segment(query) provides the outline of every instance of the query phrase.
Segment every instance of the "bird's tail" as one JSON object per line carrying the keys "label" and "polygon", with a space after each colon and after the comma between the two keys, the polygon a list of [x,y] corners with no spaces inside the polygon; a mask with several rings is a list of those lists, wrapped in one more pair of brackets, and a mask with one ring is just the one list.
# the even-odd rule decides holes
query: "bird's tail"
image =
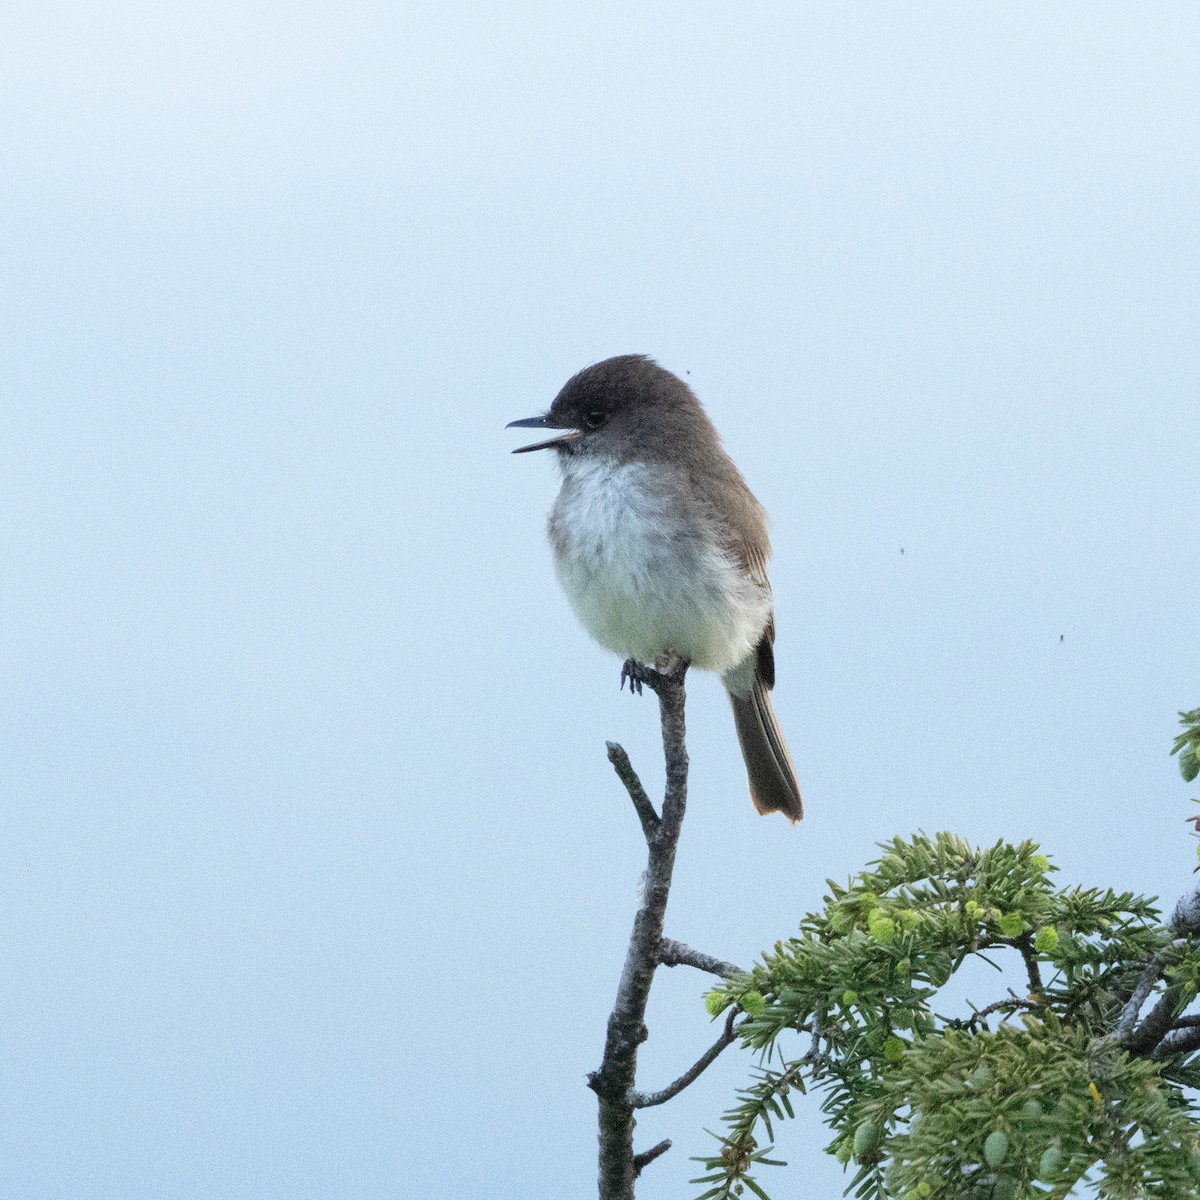
{"label": "bird's tail", "polygon": [[752,687],[744,697],[729,693],[737,731],[747,771],[752,801],[759,813],[782,811],[793,824],[803,818],[803,803],[796,778],[794,766],[779,726],[765,681],[757,676]]}

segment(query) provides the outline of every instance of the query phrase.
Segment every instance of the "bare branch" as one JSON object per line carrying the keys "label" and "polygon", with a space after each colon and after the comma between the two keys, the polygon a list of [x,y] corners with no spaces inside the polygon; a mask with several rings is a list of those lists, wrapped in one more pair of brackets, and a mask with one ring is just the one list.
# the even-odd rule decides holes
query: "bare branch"
{"label": "bare branch", "polygon": [[1158,1044],[1171,1026],[1178,1006],[1177,990],[1168,988],[1142,1024],[1135,1030],[1135,1026],[1142,1007],[1162,975],[1164,968],[1177,948],[1184,943],[1178,939],[1157,952],[1146,965],[1134,989],[1124,1007],[1113,1035],[1113,1039],[1130,1050],[1148,1050]]}
{"label": "bare branch", "polygon": [[658,1091],[648,1093],[630,1092],[629,1100],[634,1108],[652,1107],[664,1103],[677,1095],[697,1079],[736,1038],[734,1023],[738,1012],[737,1008],[730,1008],[724,1031],[714,1044],[685,1072],[668,1086]]}
{"label": "bare branch", "polygon": [[659,682],[651,684],[659,695],[661,727],[666,765],[666,782],[662,816],[663,828],[660,835],[664,838],[671,837],[671,862],[673,867],[674,853],[686,807],[686,794],[688,759],[685,741],[684,700],[684,679],[689,663],[686,659],[670,658],[659,673]]}
{"label": "bare branch", "polygon": [[1176,931],[1180,933],[1191,933],[1200,932],[1200,886],[1179,899],[1173,913],[1172,923]]}
{"label": "bare branch", "polygon": [[1171,1026],[1181,1004],[1181,990],[1177,987],[1168,987],[1142,1023],[1123,1043],[1128,1050],[1145,1052],[1159,1045]]}
{"label": "bare branch", "polygon": [[735,965],[706,954],[673,939],[663,937],[660,942],[657,962],[666,967],[686,965],[726,979],[747,973]]}
{"label": "bare branch", "polygon": [[637,1159],[633,1151],[634,1108],[630,1098],[635,1088],[638,1047],[648,1035],[644,1020],[654,972],[658,965],[665,915],[680,830],[686,808],[687,758],[684,721],[686,660],[674,659],[662,663],[659,671],[641,670],[641,677],[658,695],[666,771],[666,786],[661,815],[648,822],[646,814],[654,812],[640,784],[631,789],[622,772],[623,751],[616,755],[610,745],[609,757],[630,794],[641,818],[648,846],[648,865],[615,1003],[609,1020],[601,1067],[587,1078],[599,1101],[599,1194],[602,1200],[633,1200]]}
{"label": "bare branch", "polygon": [[648,1150],[639,1153],[634,1156],[633,1165],[635,1177],[639,1175],[644,1167],[670,1149],[672,1145],[671,1139],[665,1139]]}
{"label": "bare branch", "polygon": [[634,805],[645,836],[649,843],[657,835],[660,824],[660,819],[631,763],[625,750],[617,743],[607,741],[606,745],[608,758],[626,789]]}
{"label": "bare branch", "polygon": [[1165,1057],[1173,1054],[1189,1052],[1200,1048],[1200,1015],[1181,1016],[1175,1020],[1154,1051],[1155,1057]]}
{"label": "bare branch", "polygon": [[1176,1028],[1166,1034],[1158,1044],[1154,1051],[1154,1057],[1161,1058],[1180,1053],[1185,1053],[1200,1049],[1200,1028],[1195,1025]]}

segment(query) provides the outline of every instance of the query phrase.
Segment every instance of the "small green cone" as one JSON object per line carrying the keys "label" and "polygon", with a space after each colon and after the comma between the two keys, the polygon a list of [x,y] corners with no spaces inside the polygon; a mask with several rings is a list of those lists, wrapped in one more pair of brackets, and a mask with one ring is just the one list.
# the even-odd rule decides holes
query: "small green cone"
{"label": "small green cone", "polygon": [[752,989],[741,996],[739,1002],[742,1009],[752,1017],[761,1017],[766,1010],[766,1002],[761,993]]}
{"label": "small green cone", "polygon": [[1051,953],[1058,947],[1059,937],[1057,930],[1054,926],[1044,926],[1037,931],[1034,940],[1035,950],[1040,953]]}
{"label": "small green cone", "polygon": [[1040,1158],[1037,1174],[1038,1179],[1045,1182],[1052,1182],[1057,1175],[1061,1166],[1063,1156],[1060,1148],[1054,1144],[1044,1150]]}
{"label": "small green cone", "polygon": [[1023,932],[1025,925],[1023,917],[1018,913],[1006,913],[1000,916],[998,923],[1002,933],[1008,937],[1017,937]]}
{"label": "small green cone", "polygon": [[881,1139],[881,1134],[877,1125],[870,1121],[864,1121],[855,1131],[853,1142],[853,1150],[855,1157],[860,1159],[875,1150]]}
{"label": "small green cone", "polygon": [[997,1167],[1003,1162],[1007,1154],[1009,1146],[1008,1134],[1001,1130],[993,1130],[985,1141],[983,1151],[985,1161],[989,1167]]}

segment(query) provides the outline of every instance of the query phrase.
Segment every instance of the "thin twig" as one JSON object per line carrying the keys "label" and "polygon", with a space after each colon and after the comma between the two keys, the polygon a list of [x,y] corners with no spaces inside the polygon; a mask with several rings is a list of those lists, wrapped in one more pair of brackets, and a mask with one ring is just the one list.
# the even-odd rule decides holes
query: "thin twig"
{"label": "thin twig", "polygon": [[724,1031],[714,1044],[685,1072],[668,1086],[658,1091],[646,1093],[631,1092],[628,1099],[634,1108],[652,1107],[664,1103],[677,1095],[697,1079],[736,1038],[734,1023],[738,1012],[737,1008],[730,1008]]}
{"label": "thin twig", "polygon": [[1017,996],[1010,988],[1009,998],[997,1001],[973,1013],[971,1017],[965,1022],[965,1026],[968,1031],[972,1031],[988,1017],[997,1012],[1014,1012],[1019,1010],[1036,1011],[1041,1007],[1040,1001],[1035,1001]]}
{"label": "thin twig", "polygon": [[819,1011],[814,1010],[812,1017],[812,1041],[809,1050],[805,1056],[806,1060],[813,1061],[820,1056],[820,1043],[824,1035],[823,1014]]}
{"label": "thin twig", "polygon": [[671,1139],[665,1139],[653,1147],[634,1156],[633,1165],[635,1177],[639,1175],[644,1167],[670,1149],[672,1145]]}
{"label": "thin twig", "polygon": [[617,743],[607,741],[606,745],[608,758],[626,789],[634,805],[645,836],[649,843],[657,834],[660,826],[660,818],[633,767],[625,750]]}
{"label": "thin twig", "polygon": [[1018,937],[999,939],[1002,943],[1017,949],[1021,955],[1026,968],[1029,987],[1029,994],[1040,999],[1044,991],[1044,985],[1041,975],[1037,955],[1032,939],[1029,934],[1024,934]]}
{"label": "thin twig", "polygon": [[809,1050],[804,1056],[802,1061],[808,1064],[814,1080],[820,1077],[825,1066],[829,1064],[831,1060],[829,1053],[821,1051],[821,1042],[825,1035],[822,1011],[814,1011],[812,1017],[812,1039]]}
{"label": "thin twig", "polygon": [[664,937],[659,942],[658,963],[667,967],[686,965],[726,979],[747,973],[735,965],[706,954],[673,939]]}

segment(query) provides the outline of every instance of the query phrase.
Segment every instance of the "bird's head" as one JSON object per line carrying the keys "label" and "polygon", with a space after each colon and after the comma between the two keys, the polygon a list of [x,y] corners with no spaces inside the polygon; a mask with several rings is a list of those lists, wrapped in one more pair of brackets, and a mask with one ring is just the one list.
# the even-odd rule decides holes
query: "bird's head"
{"label": "bird's head", "polygon": [[593,364],[573,376],[562,388],[545,415],[510,422],[509,427],[563,430],[559,436],[516,449],[515,454],[551,448],[565,455],[605,455],[620,459],[635,454],[640,457],[652,456],[658,450],[668,450],[681,425],[697,419],[707,423],[697,399],[683,381],[644,355],[622,355]]}

